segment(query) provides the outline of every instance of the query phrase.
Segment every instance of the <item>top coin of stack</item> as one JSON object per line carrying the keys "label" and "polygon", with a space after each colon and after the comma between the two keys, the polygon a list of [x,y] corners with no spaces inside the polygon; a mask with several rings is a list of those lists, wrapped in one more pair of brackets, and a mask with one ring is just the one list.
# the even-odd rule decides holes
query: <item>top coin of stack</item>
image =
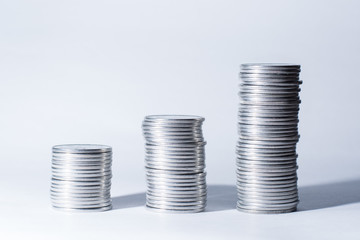
{"label": "top coin of stack", "polygon": [[301,82],[299,78],[300,66],[288,64],[242,64],[240,75],[241,82],[239,95],[240,99],[239,116],[239,138],[237,146],[237,167],[238,209],[243,211],[259,213],[278,213],[294,211],[298,203],[297,180],[296,145],[299,139],[298,130],[298,114],[300,101],[299,96]]}
{"label": "top coin of stack", "polygon": [[205,162],[204,141],[201,128],[204,118],[196,116],[168,115],[153,115],[145,117],[142,127],[144,136],[146,141],[145,150],[146,175],[148,188],[147,193],[147,207],[153,210],[163,212],[198,212],[204,210],[206,203],[206,197]]}
{"label": "top coin of stack", "polygon": [[51,198],[52,204],[54,208],[69,211],[103,211],[111,209],[111,198],[110,194],[111,180],[112,149],[108,146],[89,144],[69,144],[65,145],[58,145],[53,147],[52,163]]}

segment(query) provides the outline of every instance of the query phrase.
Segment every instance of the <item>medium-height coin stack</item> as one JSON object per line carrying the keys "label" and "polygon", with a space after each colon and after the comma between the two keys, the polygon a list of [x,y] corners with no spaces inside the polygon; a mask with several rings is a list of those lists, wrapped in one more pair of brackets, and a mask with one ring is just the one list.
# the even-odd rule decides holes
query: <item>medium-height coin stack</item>
{"label": "medium-height coin stack", "polygon": [[237,178],[238,200],[237,206],[238,210],[255,213],[282,213],[295,211],[298,203],[297,176],[297,162],[296,145],[299,139],[298,130],[298,114],[300,101],[299,96],[301,80],[299,80],[300,66],[285,64],[242,64],[240,74],[240,105],[238,115],[239,119],[238,123],[239,138],[237,146]]}
{"label": "medium-height coin stack", "polygon": [[146,178],[147,181],[146,204],[149,209],[162,212],[180,212],[185,213],[204,211],[206,204],[206,196],[207,192],[205,166],[205,153],[204,148],[205,144],[201,129],[204,118],[196,116],[166,115],[155,115],[145,117],[142,127],[144,136],[146,141],[145,148]]}
{"label": "medium-height coin stack", "polygon": [[58,145],[53,147],[52,164],[51,195],[52,206],[57,209],[68,211],[103,211],[111,209],[111,194],[110,196],[111,182],[112,148],[108,146],[87,144],[71,144],[67,145]]}

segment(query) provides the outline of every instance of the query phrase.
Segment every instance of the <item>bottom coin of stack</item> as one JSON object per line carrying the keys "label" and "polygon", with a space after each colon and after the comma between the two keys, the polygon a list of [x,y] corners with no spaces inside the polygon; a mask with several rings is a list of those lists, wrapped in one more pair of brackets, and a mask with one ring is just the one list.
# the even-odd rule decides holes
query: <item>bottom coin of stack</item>
{"label": "bottom coin of stack", "polygon": [[88,144],[68,144],[54,146],[52,150],[52,170],[51,189],[50,191],[52,206],[56,209],[67,211],[103,211],[111,209],[112,205],[110,192],[111,186],[111,182],[112,148],[108,146]]}
{"label": "bottom coin of stack", "polygon": [[146,196],[147,200],[146,204],[148,208],[155,211],[164,212],[191,213],[205,211],[207,190],[206,183],[204,142],[203,140],[201,126],[204,119],[196,116],[164,115],[155,115],[146,117],[143,123],[144,136],[146,140],[146,152],[145,156],[146,168],[147,192]]}

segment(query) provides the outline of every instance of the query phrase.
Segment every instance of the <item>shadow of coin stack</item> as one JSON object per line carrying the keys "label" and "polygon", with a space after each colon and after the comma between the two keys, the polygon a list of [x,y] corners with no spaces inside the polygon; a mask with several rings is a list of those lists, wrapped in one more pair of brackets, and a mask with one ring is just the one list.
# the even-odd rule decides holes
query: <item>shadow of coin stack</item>
{"label": "shadow of coin stack", "polygon": [[155,211],[164,212],[190,213],[204,211],[206,204],[206,196],[207,192],[205,166],[205,154],[204,147],[206,143],[203,138],[202,131],[202,125],[204,118],[196,116],[168,115],[154,115],[145,117],[142,127],[144,136],[146,141],[145,148],[146,179],[147,183],[146,204],[148,208]]}
{"label": "shadow of coin stack", "polygon": [[108,146],[88,144],[69,144],[67,145],[58,145],[53,147],[52,152],[52,169],[51,190],[50,190],[52,206],[56,209],[67,211],[103,211],[111,209],[112,205],[110,192],[111,186],[111,182],[112,148]]}
{"label": "shadow of coin stack", "polygon": [[300,101],[299,96],[301,80],[299,80],[300,66],[287,64],[242,64],[240,74],[240,103],[238,117],[238,127],[239,137],[236,149],[237,157],[237,185],[238,195],[237,210],[254,213],[283,213],[295,211],[298,203],[297,174],[297,162],[296,145],[299,139],[298,130],[298,114]]}

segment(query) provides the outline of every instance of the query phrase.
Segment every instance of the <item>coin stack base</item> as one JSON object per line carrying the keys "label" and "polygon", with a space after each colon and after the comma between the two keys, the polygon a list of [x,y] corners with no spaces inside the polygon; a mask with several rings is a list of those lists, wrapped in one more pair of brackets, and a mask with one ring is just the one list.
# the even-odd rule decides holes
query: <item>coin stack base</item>
{"label": "coin stack base", "polygon": [[300,101],[299,96],[301,82],[299,78],[300,66],[285,64],[242,64],[240,75],[240,104],[238,118],[239,141],[236,148],[237,158],[237,184],[238,196],[237,209],[244,212],[269,214],[284,213],[295,211],[298,203],[297,174],[297,162],[296,145],[299,139],[298,130],[298,114]]}
{"label": "coin stack base", "polygon": [[149,210],[168,213],[192,213],[204,211],[206,204],[206,195],[207,193],[206,184],[204,140],[202,134],[201,126],[204,119],[196,116],[166,115],[154,115],[145,117],[142,127],[146,142],[145,147],[146,181],[147,179],[146,205]]}
{"label": "coin stack base", "polygon": [[83,212],[104,211],[112,209],[110,192],[111,186],[111,175],[112,153],[111,147],[102,145],[84,144],[69,144],[67,145],[58,145],[53,147],[52,164],[52,174],[50,194],[53,208],[57,210],[75,212]]}

